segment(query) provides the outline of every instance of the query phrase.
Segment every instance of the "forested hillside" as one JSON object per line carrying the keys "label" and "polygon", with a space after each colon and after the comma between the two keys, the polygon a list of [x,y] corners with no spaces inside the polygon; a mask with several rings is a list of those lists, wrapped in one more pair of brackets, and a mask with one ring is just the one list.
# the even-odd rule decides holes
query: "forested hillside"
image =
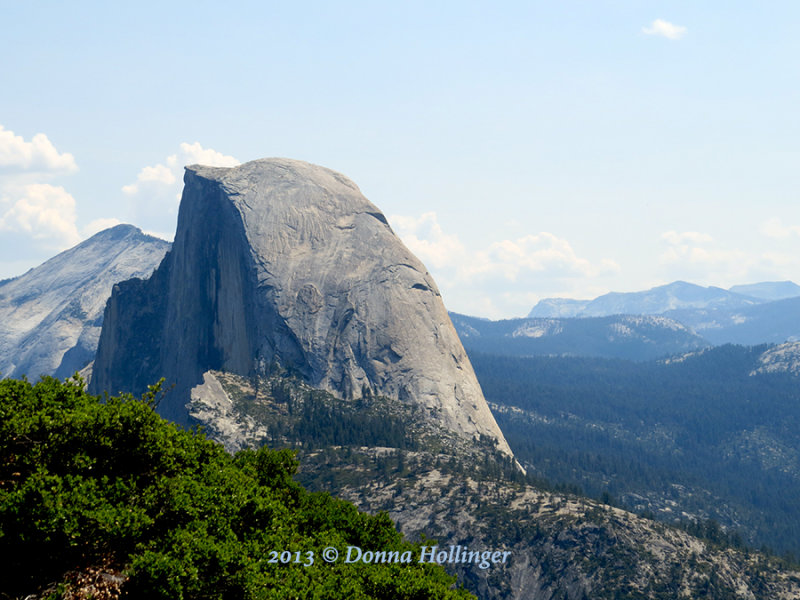
{"label": "forested hillside", "polygon": [[741,533],[747,543],[800,554],[800,443],[800,379],[787,373],[754,373],[765,347],[722,346],[670,361],[638,363],[625,360],[551,357],[515,358],[472,353],[471,359],[493,410],[518,459],[533,473],[559,483],[572,485],[593,497],[613,497],[628,507],[653,513],[665,520],[712,519]]}
{"label": "forested hillside", "polygon": [[[384,511],[408,534],[434,536],[441,545],[508,554],[508,561],[486,570],[475,564],[447,564],[471,590],[485,598],[666,599],[682,595],[715,599],[800,597],[800,574],[786,569],[786,564],[757,553],[736,550],[739,541],[706,522],[692,529],[701,539],[612,507],[561,491],[545,491],[537,481],[527,479],[485,439],[470,446],[448,431],[434,428],[411,407],[371,395],[345,402],[286,377],[257,383],[221,373],[238,419],[251,419],[272,433],[271,444],[301,447],[304,471],[299,475],[310,487],[334,491],[377,516],[369,516],[324,492],[308,492],[292,479],[298,464],[290,450],[243,450],[232,456],[220,445],[166,423],[152,411],[159,398],[153,390],[140,401],[129,396],[100,401],[82,392],[82,382],[46,379],[34,385],[9,379],[0,383],[0,551],[4,557],[0,598],[59,598],[447,598],[468,597],[441,568],[432,564],[360,562],[354,565],[320,560],[328,546],[421,555],[420,544],[405,543]],[[258,396],[247,396],[246,389],[258,389]]]}
{"label": "forested hillside", "polygon": [[670,600],[678,596],[725,600],[732,598],[768,600],[800,597],[800,574],[787,570],[785,563],[760,554],[741,550],[741,541],[705,521],[691,527],[696,537],[608,505],[571,494],[562,486],[551,486],[537,477],[526,478],[487,438],[470,443],[431,422],[417,406],[367,392],[359,399],[344,400],[310,387],[288,374],[256,379],[218,371],[212,373],[228,400],[206,394],[196,398],[189,410],[229,447],[260,434],[271,444],[298,447],[302,460],[298,478],[310,489],[329,490],[374,514],[385,509],[408,537],[427,536],[446,546],[508,551],[509,560],[484,571],[474,565],[450,564],[446,567],[480,598],[541,600],[636,599]]}

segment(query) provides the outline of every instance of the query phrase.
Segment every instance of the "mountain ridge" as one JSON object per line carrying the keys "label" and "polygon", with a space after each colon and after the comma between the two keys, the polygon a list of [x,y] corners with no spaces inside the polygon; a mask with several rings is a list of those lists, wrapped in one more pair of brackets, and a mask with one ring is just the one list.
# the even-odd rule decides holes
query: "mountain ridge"
{"label": "mountain ridge", "polygon": [[113,285],[121,280],[150,275],[170,246],[168,242],[146,234],[134,226],[122,224],[102,231],[19,276],[0,282],[0,371],[3,376],[17,377],[26,374],[33,379],[45,373],[63,378],[84,367],[93,359],[99,337],[104,307]]}
{"label": "mountain ridge", "polygon": [[646,360],[672,354],[679,354],[708,347],[709,342],[675,319],[659,315],[618,315],[599,317],[571,318],[533,318],[490,321],[451,312],[451,318],[467,350],[510,356],[543,355],[582,356],[598,356],[636,360]]}
{"label": "mountain ridge", "polygon": [[[768,282],[738,286],[734,286],[729,290],[714,286],[705,287],[679,280],[671,283],[636,292],[611,292],[597,297],[591,300],[577,300],[558,298],[547,298],[540,301],[533,308],[527,317],[586,317],[609,316],[616,314],[662,314],[670,310],[706,308],[742,308],[767,301],[762,295],[777,296],[787,292],[788,288],[785,284],[791,284],[796,288],[794,296],[800,296],[800,287],[788,282]],[[742,290],[752,290],[762,296],[748,295],[734,289]]]}
{"label": "mountain ridge", "polygon": [[732,286],[729,290],[713,286],[705,287],[681,281],[638,292],[605,294],[592,300],[577,300],[558,298],[547,298],[538,302],[531,311],[528,318],[571,318],[580,319],[619,315],[661,315],[678,321],[715,345],[730,343],[748,345],[767,343],[778,343],[800,339],[800,286],[790,281],[768,282]]}

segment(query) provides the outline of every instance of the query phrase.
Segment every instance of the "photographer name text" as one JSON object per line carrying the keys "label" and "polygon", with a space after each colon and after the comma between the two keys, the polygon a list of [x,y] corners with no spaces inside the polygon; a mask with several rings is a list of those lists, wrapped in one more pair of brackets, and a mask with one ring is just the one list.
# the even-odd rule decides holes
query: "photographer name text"
{"label": "photographer name text", "polygon": [[[506,564],[511,552],[499,550],[490,550],[474,551],[460,545],[451,545],[446,548],[438,546],[422,546],[418,555],[411,551],[384,551],[362,550],[359,546],[346,546],[345,551],[340,554],[339,550],[332,546],[326,547],[321,553],[322,559],[327,563],[341,562],[347,564],[361,563],[365,564],[388,563],[400,564],[425,563],[460,565],[474,564],[480,569],[486,569],[498,564]],[[313,565],[316,557],[314,551],[285,551],[281,552],[272,550],[269,554],[268,563],[279,564],[299,564],[307,567]]]}

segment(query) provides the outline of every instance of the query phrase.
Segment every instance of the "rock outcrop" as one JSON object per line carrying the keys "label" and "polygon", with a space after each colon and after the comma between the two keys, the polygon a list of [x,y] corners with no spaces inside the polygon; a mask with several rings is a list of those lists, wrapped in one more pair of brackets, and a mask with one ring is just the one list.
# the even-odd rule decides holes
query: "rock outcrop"
{"label": "rock outcrop", "polygon": [[789,373],[795,375],[800,375],[800,342],[792,341],[777,345],[770,348],[761,354],[758,358],[758,367],[752,370],[751,375],[770,373]]}
{"label": "rock outcrop", "polygon": [[447,428],[467,437],[490,436],[507,455],[511,453],[488,407],[432,277],[392,231],[382,213],[362,195],[355,184],[337,172],[286,158],[252,161],[236,168],[187,167],[174,247],[148,281],[134,280],[117,284],[108,303],[90,390],[140,392],[163,375],[172,389],[162,401],[160,412],[175,421],[186,421],[190,390],[203,383],[203,373],[213,369],[251,377],[287,371],[346,400],[372,392],[418,406]]}
{"label": "rock outcrop", "polygon": [[41,375],[53,375],[62,379],[86,367],[94,357],[100,333],[105,305],[115,283],[134,277],[148,277],[162,260],[169,247],[168,242],[145,234],[132,225],[118,225],[97,234],[18,277],[0,282],[0,374],[5,377],[20,377],[25,374],[33,381]]}

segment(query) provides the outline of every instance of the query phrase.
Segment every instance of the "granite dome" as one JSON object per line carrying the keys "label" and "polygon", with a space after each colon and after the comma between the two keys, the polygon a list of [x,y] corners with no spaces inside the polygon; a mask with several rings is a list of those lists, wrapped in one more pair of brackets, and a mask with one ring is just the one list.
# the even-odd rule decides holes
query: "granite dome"
{"label": "granite dome", "polygon": [[464,436],[486,435],[497,440],[500,450],[511,453],[485,401],[469,361],[444,306],[435,282],[422,264],[400,241],[379,209],[366,199],[351,180],[329,169],[295,160],[266,158],[231,168],[188,166],[173,248],[150,280],[126,282],[116,286],[107,307],[91,389],[140,392],[163,375],[174,386],[161,409],[167,417],[183,421],[189,390],[202,383],[204,373],[213,369],[251,376],[289,369],[310,384],[345,398],[358,397],[367,390],[426,408],[431,419]]}

